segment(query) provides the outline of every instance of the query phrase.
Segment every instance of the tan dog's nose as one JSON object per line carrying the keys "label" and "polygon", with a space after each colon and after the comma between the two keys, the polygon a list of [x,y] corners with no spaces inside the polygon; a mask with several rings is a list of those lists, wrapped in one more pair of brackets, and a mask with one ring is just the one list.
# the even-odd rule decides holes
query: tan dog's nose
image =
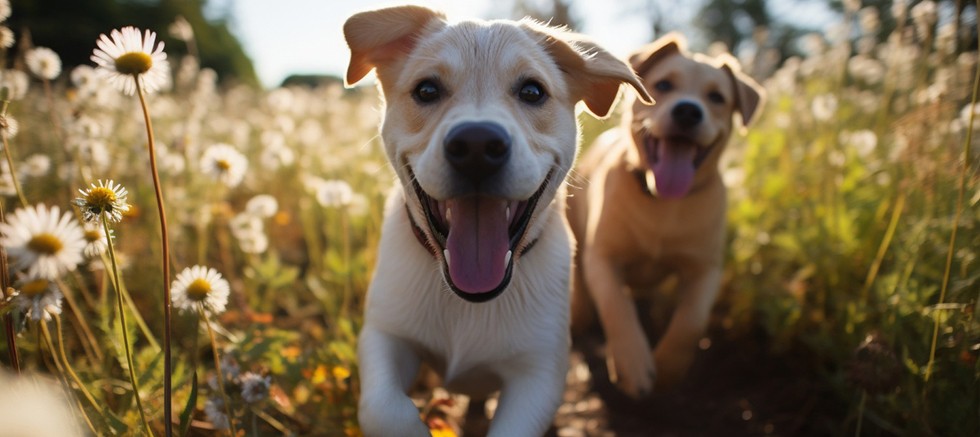
{"label": "tan dog's nose", "polygon": [[498,124],[490,122],[464,122],[452,128],[446,137],[444,144],[445,157],[455,170],[475,185],[480,183],[500,170],[510,157],[511,141],[509,134]]}
{"label": "tan dog's nose", "polygon": [[691,128],[698,125],[703,120],[704,116],[703,112],[700,106],[691,102],[683,101],[685,102],[680,102],[672,109],[671,114],[674,121],[679,127],[686,128]]}

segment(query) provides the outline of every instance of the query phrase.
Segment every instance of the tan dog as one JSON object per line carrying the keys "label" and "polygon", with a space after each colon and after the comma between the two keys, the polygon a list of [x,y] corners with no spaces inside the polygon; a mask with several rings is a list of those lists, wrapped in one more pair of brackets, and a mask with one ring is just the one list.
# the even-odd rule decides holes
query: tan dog
{"label": "tan dog", "polygon": [[361,389],[358,420],[368,436],[415,436],[430,435],[407,393],[423,361],[442,375],[446,388],[480,398],[502,390],[489,435],[504,437],[538,436],[546,431],[561,400],[568,363],[569,281],[571,266],[571,242],[564,214],[564,181],[577,153],[578,136],[575,106],[581,100],[597,116],[607,115],[624,82],[634,87],[644,100],[651,100],[630,67],[583,37],[531,21],[447,22],[441,14],[422,7],[406,6],[359,13],[349,18],[343,29],[352,54],[346,79],[352,85],[375,68],[386,103],[381,133],[386,153],[400,180],[387,204],[376,268],[367,296],[364,325],[358,343]]}
{"label": "tan dog", "polygon": [[[717,166],[733,127],[733,114],[738,113],[745,124],[751,119],[765,94],[758,84],[738,71],[737,65],[731,57],[715,59],[685,53],[683,37],[671,33],[630,56],[630,61],[657,103],[651,107],[638,102],[625,114],[623,127],[603,133],[576,168],[588,183],[570,188],[569,219],[579,245],[574,284],[573,329],[580,331],[591,321],[593,301],[606,336],[610,376],[625,393],[640,398],[656,387],[665,387],[681,378],[694,357],[697,343],[706,329],[711,308],[718,292],[722,270],[727,195]],[[652,353],[630,294],[646,292],[669,276],[677,274],[678,303],[666,331]]]}

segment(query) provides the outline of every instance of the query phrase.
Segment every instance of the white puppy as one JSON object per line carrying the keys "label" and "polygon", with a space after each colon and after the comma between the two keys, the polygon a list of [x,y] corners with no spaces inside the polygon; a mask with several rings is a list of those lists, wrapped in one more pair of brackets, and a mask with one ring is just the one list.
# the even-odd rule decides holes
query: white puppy
{"label": "white puppy", "polygon": [[648,102],[650,98],[628,65],[578,35],[530,21],[471,21],[449,24],[441,14],[422,7],[405,6],[358,13],[347,20],[343,30],[352,53],[346,81],[353,85],[375,68],[386,103],[382,134],[385,150],[400,182],[388,200],[378,262],[367,296],[365,319],[358,346],[361,386],[359,421],[368,436],[429,435],[407,393],[423,361],[442,375],[446,388],[480,398],[502,389],[489,435],[515,437],[542,435],[547,429],[560,402],[567,367],[571,244],[564,213],[563,181],[574,160],[578,142],[575,106],[581,100],[597,116],[607,115],[623,82],[630,85]]}

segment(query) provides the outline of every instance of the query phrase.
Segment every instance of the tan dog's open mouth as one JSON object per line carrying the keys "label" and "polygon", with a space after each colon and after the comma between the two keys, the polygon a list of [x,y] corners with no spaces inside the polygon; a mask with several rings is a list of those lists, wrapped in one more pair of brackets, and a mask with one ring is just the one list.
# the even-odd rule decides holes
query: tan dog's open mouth
{"label": "tan dog's open mouth", "polygon": [[476,194],[440,201],[429,196],[421,187],[412,174],[412,183],[425,215],[429,234],[434,241],[430,242],[442,256],[444,276],[451,289],[459,296],[471,302],[485,302],[498,296],[510,283],[514,262],[514,252],[520,248],[525,251],[534,243],[522,244],[538,202],[551,180],[554,170],[551,170],[534,194],[526,200],[513,200]]}
{"label": "tan dog's open mouth", "polygon": [[658,138],[651,136],[644,136],[644,145],[647,157],[647,165],[653,173],[658,195],[667,198],[681,198],[689,192],[693,182],[696,171],[712,150],[713,146],[702,146],[692,139],[685,136],[673,136],[662,138]]}

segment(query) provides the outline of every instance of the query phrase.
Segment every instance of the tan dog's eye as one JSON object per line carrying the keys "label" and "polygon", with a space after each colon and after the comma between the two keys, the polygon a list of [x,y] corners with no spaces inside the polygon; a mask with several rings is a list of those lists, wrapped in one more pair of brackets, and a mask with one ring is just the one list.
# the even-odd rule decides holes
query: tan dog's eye
{"label": "tan dog's eye", "polygon": [[413,98],[419,103],[426,104],[435,102],[441,98],[441,89],[439,85],[436,81],[429,79],[425,79],[418,83],[412,93]]}
{"label": "tan dog's eye", "polygon": [[723,104],[724,104],[726,100],[725,98],[720,92],[716,91],[709,92],[708,97],[708,98],[712,103]]}
{"label": "tan dog's eye", "polygon": [[664,79],[659,81],[654,84],[654,90],[661,92],[666,92],[671,91],[674,87],[671,81],[667,80],[668,79]]}
{"label": "tan dog's eye", "polygon": [[528,80],[522,84],[518,92],[518,97],[523,101],[530,104],[541,104],[547,96],[543,86],[539,82],[532,80]]}

